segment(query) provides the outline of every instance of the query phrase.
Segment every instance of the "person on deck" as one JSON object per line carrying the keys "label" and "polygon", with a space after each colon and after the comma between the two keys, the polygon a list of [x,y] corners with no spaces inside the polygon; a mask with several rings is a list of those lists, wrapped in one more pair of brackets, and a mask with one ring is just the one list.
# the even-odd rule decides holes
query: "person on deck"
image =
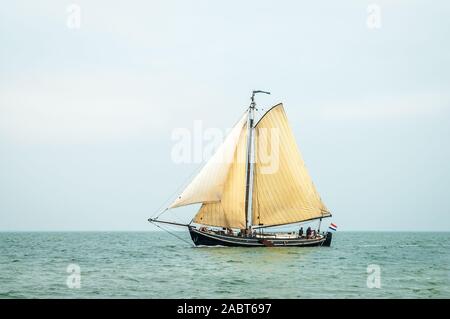
{"label": "person on deck", "polygon": [[303,232],[303,227],[301,227],[299,231],[299,236],[300,238],[303,236],[304,230]]}
{"label": "person on deck", "polygon": [[311,227],[308,227],[306,231],[306,236],[308,240],[311,236]]}

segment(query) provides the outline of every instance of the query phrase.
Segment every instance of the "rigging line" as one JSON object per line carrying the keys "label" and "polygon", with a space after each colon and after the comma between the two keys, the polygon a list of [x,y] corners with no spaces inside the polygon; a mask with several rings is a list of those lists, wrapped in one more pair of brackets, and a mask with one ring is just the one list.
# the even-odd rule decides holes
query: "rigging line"
{"label": "rigging line", "polygon": [[155,223],[151,223],[156,226],[162,230],[170,234],[180,240],[186,243],[190,246],[191,246],[195,247],[196,246],[191,243],[180,237],[168,230]]}
{"label": "rigging line", "polygon": [[158,214],[154,219],[158,219],[162,214],[169,210],[169,208],[166,208]]}
{"label": "rigging line", "polygon": [[257,114],[258,112],[259,118],[257,122],[256,120],[256,124],[258,122],[260,118],[264,115],[264,113],[259,111],[259,109],[256,109]]}
{"label": "rigging line", "polygon": [[184,181],[163,203],[158,209],[155,213],[160,212],[155,218],[157,218],[159,217],[165,212],[169,209],[168,207],[163,210],[162,210],[171,200],[174,196],[174,195],[178,194],[183,187],[185,187],[189,180],[191,180],[194,175],[203,167],[201,166],[199,167],[197,167]]}

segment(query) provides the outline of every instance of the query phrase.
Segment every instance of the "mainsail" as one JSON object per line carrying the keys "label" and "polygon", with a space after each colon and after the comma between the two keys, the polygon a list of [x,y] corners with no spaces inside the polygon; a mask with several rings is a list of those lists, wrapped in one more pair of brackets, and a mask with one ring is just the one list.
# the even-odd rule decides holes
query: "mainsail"
{"label": "mainsail", "polygon": [[[254,174],[252,201],[252,225],[257,226],[274,226],[305,221],[332,215],[327,210],[314,186],[305,166],[288,121],[282,104],[278,104],[269,110],[254,127],[255,162],[252,166]],[[245,197],[246,185],[247,116],[247,112],[234,127],[219,149],[182,193],[168,208],[173,208],[202,202],[202,206],[192,221],[204,225],[244,229],[246,225]]]}
{"label": "mainsail", "polygon": [[327,210],[314,186],[303,161],[292,131],[290,127],[282,104],[278,104],[266,113],[255,126],[255,140],[256,158],[254,170],[253,205],[252,221],[254,225],[274,226],[331,216]]}

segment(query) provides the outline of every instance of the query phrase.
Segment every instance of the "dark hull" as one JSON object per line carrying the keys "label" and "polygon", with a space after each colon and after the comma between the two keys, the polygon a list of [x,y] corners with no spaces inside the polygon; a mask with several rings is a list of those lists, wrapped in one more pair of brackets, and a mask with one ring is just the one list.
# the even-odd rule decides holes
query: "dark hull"
{"label": "dark hull", "polygon": [[189,230],[191,238],[196,246],[219,246],[242,247],[307,247],[322,246],[329,247],[332,239],[332,233],[328,232],[324,237],[314,239],[296,238],[282,239],[268,238],[264,239],[252,237],[240,237],[228,235],[221,235],[213,233],[200,231],[194,228],[190,227]]}

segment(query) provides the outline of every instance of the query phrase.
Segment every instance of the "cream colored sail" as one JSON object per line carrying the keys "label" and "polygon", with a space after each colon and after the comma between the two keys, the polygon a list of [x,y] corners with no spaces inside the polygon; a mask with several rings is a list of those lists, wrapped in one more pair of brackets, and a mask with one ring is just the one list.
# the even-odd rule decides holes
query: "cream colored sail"
{"label": "cream colored sail", "polygon": [[236,169],[234,160],[238,143],[241,138],[242,132],[245,131],[247,116],[247,112],[243,116],[233,128],[226,138],[224,142],[206,164],[199,173],[177,198],[168,208],[173,208],[198,203],[204,203],[217,202],[221,200],[225,192],[231,188],[230,182],[229,175],[230,170]]}
{"label": "cream colored sail", "polygon": [[230,168],[225,182],[220,201],[212,203],[204,203],[195,217],[193,221],[200,224],[233,228],[245,229],[245,221],[246,217],[245,208],[245,189],[246,167],[246,155],[247,125],[244,125],[241,131],[233,158],[233,162]]}
{"label": "cream colored sail", "polygon": [[252,220],[253,225],[262,225],[266,226],[279,225],[303,221],[321,217],[331,216],[315,188],[305,166],[288,121],[282,104],[278,104],[271,109],[257,124],[255,128],[255,149],[256,161],[254,167],[253,207]]}

